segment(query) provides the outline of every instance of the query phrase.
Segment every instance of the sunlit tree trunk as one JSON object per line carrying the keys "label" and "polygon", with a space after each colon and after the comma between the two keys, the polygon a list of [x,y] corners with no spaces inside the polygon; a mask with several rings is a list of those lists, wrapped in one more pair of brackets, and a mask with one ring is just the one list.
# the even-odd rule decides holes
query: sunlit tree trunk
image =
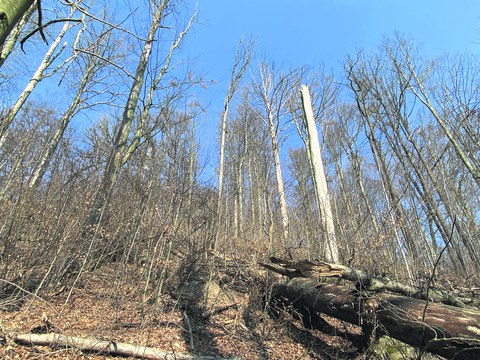
{"label": "sunlit tree trunk", "polygon": [[328,261],[337,262],[339,261],[338,245],[335,232],[333,216],[330,201],[326,177],[324,170],[316,126],[311,103],[309,90],[307,86],[302,86],[301,91],[304,115],[306,123],[308,140],[307,143],[307,149],[309,156],[317,203],[320,212],[322,225],[322,229],[325,233],[326,247],[326,252],[325,256]]}
{"label": "sunlit tree trunk", "polygon": [[15,26],[10,33],[2,48],[0,45],[1,50],[0,55],[0,67],[3,65],[5,61],[12,52],[14,47],[20,36],[22,30],[27,23],[29,19],[37,8],[36,4],[32,4],[24,14]]}
{"label": "sunlit tree trunk", "polygon": [[241,41],[237,45],[229,86],[224,101],[224,110],[222,116],[221,129],[220,152],[218,176],[218,187],[217,210],[217,219],[219,224],[212,248],[216,248],[220,231],[222,227],[221,225],[222,213],[224,177],[225,157],[225,144],[227,136],[227,121],[229,110],[229,105],[251,60],[253,44],[252,42],[245,44]]}
{"label": "sunlit tree trunk", "polygon": [[276,182],[276,186],[278,193],[283,243],[286,247],[289,242],[289,217],[283,176],[280,158],[280,144],[285,124],[282,119],[287,112],[287,106],[292,96],[292,90],[297,85],[298,79],[297,75],[298,71],[294,70],[287,74],[282,73],[281,70],[275,68],[274,64],[270,65],[264,62],[260,64],[259,71],[256,81],[253,85],[253,90],[260,104],[257,108],[252,107],[252,111],[256,113],[257,118],[262,122],[266,132],[269,136],[270,140]]}
{"label": "sunlit tree trunk", "polygon": [[155,11],[153,15],[149,29],[135,73],[133,81],[129,94],[115,138],[113,148],[108,159],[100,187],[95,197],[93,205],[87,221],[87,226],[91,228],[100,224],[104,211],[110,200],[111,195],[121,169],[123,165],[132,155],[141,139],[144,130],[142,125],[146,118],[151,107],[153,92],[167,70],[174,50],[179,46],[181,40],[190,27],[194,17],[192,17],[185,30],[178,37],[173,43],[171,47],[164,65],[160,70],[157,78],[152,81],[152,85],[147,92],[147,97],[144,111],[140,115],[140,124],[130,145],[127,144],[129,139],[138,101],[145,81],[146,71],[152,51],[153,44],[158,30],[161,26],[162,21],[166,11],[171,3],[171,0],[163,0],[155,6]]}
{"label": "sunlit tree trunk", "polygon": [[0,0],[0,47],[3,46],[8,36],[19,20],[23,17],[30,7],[34,4],[35,0]]}
{"label": "sunlit tree trunk", "polygon": [[[55,73],[60,68],[62,64],[58,66],[49,73],[46,72],[48,68],[58,57],[62,52],[66,45],[66,43],[60,46],[61,41],[67,32],[72,26],[69,22],[66,21],[63,26],[60,32],[54,41],[50,46],[44,58],[32,77],[20,95],[15,103],[10,109],[2,121],[0,128],[0,148],[1,148],[6,138],[8,129],[22,107],[39,82]],[[69,16],[73,15],[73,8]],[[81,29],[77,36],[81,35]]]}
{"label": "sunlit tree trunk", "polygon": [[289,238],[289,223],[288,210],[285,191],[282,170],[280,159],[279,151],[280,151],[278,142],[277,138],[276,129],[272,114],[269,111],[268,117],[269,127],[269,131],[271,142],[277,186],[279,197],[279,202],[281,214],[282,224],[283,238],[285,243],[287,243]]}

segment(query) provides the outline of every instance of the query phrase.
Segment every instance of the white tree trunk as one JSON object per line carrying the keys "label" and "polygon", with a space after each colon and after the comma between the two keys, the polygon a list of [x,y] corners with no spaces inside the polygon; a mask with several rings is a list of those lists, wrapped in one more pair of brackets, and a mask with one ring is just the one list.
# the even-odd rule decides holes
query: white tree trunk
{"label": "white tree trunk", "polygon": [[271,111],[269,110],[268,116],[270,136],[271,140],[275,171],[276,175],[277,188],[279,196],[279,201],[282,223],[282,229],[284,244],[287,245],[289,237],[289,223],[288,210],[285,192],[281,165],[279,153],[279,147],[277,137],[276,128]]}
{"label": "white tree trunk", "polygon": [[[21,34],[22,29],[26,24],[33,13],[37,8],[36,4],[32,4],[24,14],[12,30],[9,35],[5,42],[1,48],[0,57],[0,68],[4,63],[5,61],[12,52],[15,45],[17,41]],[[31,2],[30,0],[26,2]]]}
{"label": "white tree trunk", "polygon": [[328,187],[324,170],[316,126],[310,98],[309,88],[306,86],[302,86],[301,91],[303,108],[307,130],[308,141],[307,142],[307,150],[309,156],[317,203],[321,216],[322,227],[325,233],[326,243],[326,251],[325,256],[329,261],[338,262],[339,260],[338,247],[335,232],[333,217],[328,191]]}
{"label": "white tree trunk", "polygon": [[218,223],[214,241],[211,247],[214,249],[216,248],[220,232],[221,227],[223,196],[224,168],[225,166],[225,145],[227,133],[227,121],[229,109],[229,104],[250,62],[253,42],[251,42],[244,46],[241,39],[237,46],[230,82],[224,102],[224,111],[222,116],[221,131],[220,156],[219,162],[217,208],[217,219]]}
{"label": "white tree trunk", "polygon": [[47,69],[60,54],[64,48],[66,44],[63,45],[58,52],[57,50],[65,34],[73,26],[67,21],[66,21],[57,37],[48,50],[43,60],[13,106],[10,109],[0,125],[0,148],[2,147],[7,135],[7,132],[9,127],[24,104],[39,82],[49,75],[46,75],[45,72]]}

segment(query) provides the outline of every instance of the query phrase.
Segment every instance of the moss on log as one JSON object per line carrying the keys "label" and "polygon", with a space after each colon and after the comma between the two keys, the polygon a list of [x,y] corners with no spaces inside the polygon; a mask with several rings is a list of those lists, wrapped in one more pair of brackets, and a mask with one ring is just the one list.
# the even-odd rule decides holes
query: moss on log
{"label": "moss on log", "polygon": [[285,297],[294,304],[306,306],[311,309],[357,325],[371,324],[376,327],[378,332],[389,336],[408,344],[448,358],[463,359],[480,359],[480,312],[469,309],[455,307],[437,303],[428,303],[423,300],[385,293],[381,293],[370,296],[347,287],[328,284],[320,284],[314,280],[295,278],[283,283],[279,283],[274,286],[274,295]]}

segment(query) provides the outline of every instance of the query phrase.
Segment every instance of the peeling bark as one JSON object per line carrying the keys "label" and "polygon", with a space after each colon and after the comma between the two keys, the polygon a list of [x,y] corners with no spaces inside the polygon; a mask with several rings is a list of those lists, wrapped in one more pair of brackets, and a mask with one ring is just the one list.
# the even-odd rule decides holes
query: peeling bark
{"label": "peeling bark", "polygon": [[279,265],[261,264],[265,268],[290,278],[299,277],[321,278],[322,277],[335,277],[344,279],[356,283],[357,288],[372,292],[387,291],[414,298],[438,302],[459,307],[464,307],[468,305],[478,306],[479,300],[473,297],[464,297],[458,296],[449,291],[437,287],[423,288],[417,287],[394,280],[385,276],[377,277],[370,274],[366,271],[353,269],[347,266],[319,261],[301,260],[296,262],[288,260],[272,257],[271,262]]}
{"label": "peeling bark", "polygon": [[376,329],[376,335],[387,335],[410,345],[419,347],[426,351],[449,358],[474,360],[480,358],[480,312],[468,309],[464,309],[436,303],[428,303],[422,300],[384,293],[369,297],[358,291],[347,287],[328,284],[320,284],[314,280],[295,278],[285,283],[279,283],[273,289],[274,295],[286,298],[293,304],[306,306],[314,311],[323,313],[353,324],[361,325],[365,329]]}

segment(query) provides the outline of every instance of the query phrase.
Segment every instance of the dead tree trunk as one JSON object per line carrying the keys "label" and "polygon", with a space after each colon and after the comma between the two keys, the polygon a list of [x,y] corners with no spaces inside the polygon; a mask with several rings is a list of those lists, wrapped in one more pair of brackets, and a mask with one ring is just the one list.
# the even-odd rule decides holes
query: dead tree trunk
{"label": "dead tree trunk", "polygon": [[351,323],[360,325],[368,323],[377,328],[377,335],[387,335],[410,345],[420,347],[425,351],[431,352],[448,358],[463,359],[480,359],[480,312],[463,308],[459,308],[437,303],[428,303],[422,300],[384,293],[368,297],[357,290],[353,290],[348,287],[328,284],[320,284],[314,280],[295,278],[285,283],[276,284],[273,291],[275,295],[287,298],[292,304],[305,306],[316,312],[320,312]]}
{"label": "dead tree trunk", "polygon": [[260,264],[265,268],[290,278],[299,277],[321,278],[324,277],[335,277],[354,282],[357,288],[372,292],[387,291],[401,295],[429,301],[441,302],[447,305],[452,305],[457,307],[476,306],[480,305],[479,299],[472,294],[458,295],[444,289],[435,287],[421,288],[400,282],[385,276],[373,276],[366,271],[353,269],[347,266],[319,261],[302,260],[298,261],[293,261],[272,257],[270,259],[273,264]]}
{"label": "dead tree trunk", "polygon": [[47,346],[62,348],[70,348],[102,354],[124,356],[136,358],[155,360],[165,359],[188,360],[221,360],[221,358],[206,356],[198,356],[164,351],[154,348],[142,346],[136,346],[131,344],[88,338],[82,338],[63,335],[54,333],[46,334],[38,334],[25,333],[21,334],[10,334],[12,340],[19,344]]}
{"label": "dead tree trunk", "polygon": [[[390,293],[388,291],[418,296],[422,295],[414,288],[389,279],[374,277],[363,271],[355,270],[345,266],[317,261],[313,262],[305,260],[295,262],[276,258],[271,258],[274,265],[260,264],[266,268],[291,278],[288,282],[276,284],[273,289],[274,296],[283,298],[293,305],[307,307],[312,311],[325,314],[356,325],[361,325],[364,331],[376,329],[376,336],[387,335],[408,344],[448,358],[463,359],[480,359],[480,312],[472,309],[452,306]],[[304,277],[339,277],[356,283],[356,288],[329,284],[324,284]],[[435,296],[446,295],[440,292],[433,292]]]}

